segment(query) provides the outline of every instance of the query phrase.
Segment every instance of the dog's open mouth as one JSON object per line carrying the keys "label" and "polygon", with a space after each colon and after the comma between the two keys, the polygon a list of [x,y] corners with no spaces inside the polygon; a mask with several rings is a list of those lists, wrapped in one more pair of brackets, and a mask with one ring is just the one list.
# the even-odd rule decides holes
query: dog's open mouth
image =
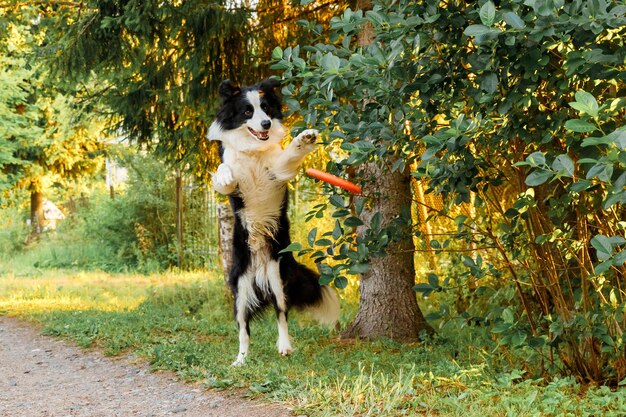
{"label": "dog's open mouth", "polygon": [[269,139],[269,131],[257,131],[249,127],[248,128],[249,132],[255,137],[260,140],[265,141]]}

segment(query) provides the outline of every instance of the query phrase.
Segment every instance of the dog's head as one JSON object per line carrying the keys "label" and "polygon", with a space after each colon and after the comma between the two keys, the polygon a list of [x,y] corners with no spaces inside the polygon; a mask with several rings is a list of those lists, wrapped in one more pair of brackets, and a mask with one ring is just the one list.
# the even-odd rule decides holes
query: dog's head
{"label": "dog's head", "polygon": [[282,124],[282,104],[276,89],[281,85],[278,80],[269,78],[253,86],[240,87],[233,84],[228,80],[223,81],[219,88],[220,104],[215,121],[211,125],[208,135],[209,140],[221,140],[224,146],[233,148],[239,151],[252,151],[262,149],[272,144],[279,143],[285,135],[285,130]]}

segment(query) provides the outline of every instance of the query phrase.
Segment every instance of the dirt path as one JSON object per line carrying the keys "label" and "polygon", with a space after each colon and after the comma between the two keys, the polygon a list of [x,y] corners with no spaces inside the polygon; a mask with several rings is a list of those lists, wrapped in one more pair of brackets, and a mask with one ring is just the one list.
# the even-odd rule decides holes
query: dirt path
{"label": "dirt path", "polygon": [[112,359],[68,345],[62,341],[40,335],[29,325],[8,317],[0,317],[0,416],[6,417],[71,416],[99,417],[118,416],[170,416],[235,417],[287,417],[293,415],[288,410],[275,406],[261,405],[244,399],[225,396],[178,382],[175,378],[149,372],[145,366],[131,363],[131,359]]}

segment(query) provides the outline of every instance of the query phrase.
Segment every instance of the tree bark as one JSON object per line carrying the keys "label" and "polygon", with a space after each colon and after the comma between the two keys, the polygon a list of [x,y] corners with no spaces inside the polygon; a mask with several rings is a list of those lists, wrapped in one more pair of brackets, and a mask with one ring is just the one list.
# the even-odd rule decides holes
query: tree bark
{"label": "tree bark", "polygon": [[[387,248],[385,255],[371,258],[369,271],[361,275],[360,286],[360,300],[359,309],[353,322],[342,335],[343,338],[363,338],[367,339],[385,337],[403,341],[417,341],[421,332],[434,333],[433,329],[426,321],[417,303],[416,295],[413,289],[415,281],[414,254],[414,244],[410,231],[403,231],[397,240],[391,242]],[[412,198],[409,173],[391,172],[388,165],[374,162],[367,164],[365,168],[366,178],[370,178],[365,188],[368,195],[375,196],[370,205],[363,210],[361,217],[366,226],[361,227],[357,233],[363,233],[363,229],[369,225],[373,216],[380,211],[383,228],[400,215],[403,208],[410,207]]]}
{"label": "tree bark", "polygon": [[224,276],[224,281],[228,286],[228,281],[229,273],[232,267],[232,255],[233,233],[235,219],[230,204],[221,202],[217,203],[217,207],[219,238],[219,245]]}

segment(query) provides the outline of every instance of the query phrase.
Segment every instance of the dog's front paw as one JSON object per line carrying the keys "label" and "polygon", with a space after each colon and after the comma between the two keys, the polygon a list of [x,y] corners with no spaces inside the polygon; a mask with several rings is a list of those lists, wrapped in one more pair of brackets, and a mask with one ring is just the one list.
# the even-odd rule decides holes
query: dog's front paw
{"label": "dog's front paw", "polygon": [[233,191],[236,186],[236,181],[234,177],[233,173],[231,169],[228,165],[222,163],[218,167],[217,171],[212,177],[213,183],[215,190],[223,194],[229,194]]}
{"label": "dog's front paw", "polygon": [[319,133],[316,129],[307,129],[299,134],[294,140],[297,144],[299,148],[305,149],[310,152],[315,146]]}

